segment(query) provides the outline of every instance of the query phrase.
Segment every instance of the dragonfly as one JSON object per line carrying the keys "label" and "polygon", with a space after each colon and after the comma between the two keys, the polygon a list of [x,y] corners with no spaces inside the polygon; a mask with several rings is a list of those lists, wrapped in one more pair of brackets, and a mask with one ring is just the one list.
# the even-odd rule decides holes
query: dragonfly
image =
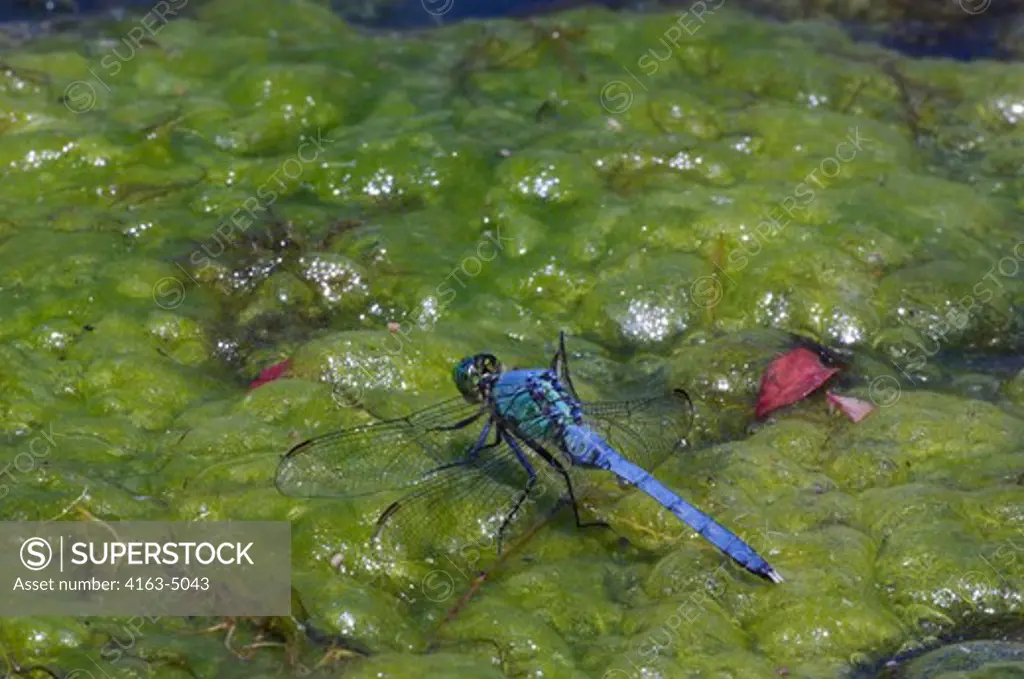
{"label": "dragonfly", "polygon": [[548,368],[506,370],[493,353],[479,353],[462,359],[454,367],[452,376],[459,395],[403,417],[348,428],[308,439],[289,450],[278,464],[275,485],[283,495],[308,498],[353,498],[394,490],[402,494],[379,515],[373,535],[375,539],[397,522],[401,536],[425,543],[438,540],[452,521],[466,525],[465,536],[489,531],[496,537],[499,554],[508,529],[537,489],[539,469],[556,482],[558,502],[571,505],[578,528],[608,524],[581,521],[578,498],[594,470],[602,470],[644,493],[749,572],[778,584],[784,578],[748,544],[647,472],[686,444],[694,406],[685,391],[677,388],[626,400],[585,402],[579,398],[571,377],[563,332],[556,352]]}

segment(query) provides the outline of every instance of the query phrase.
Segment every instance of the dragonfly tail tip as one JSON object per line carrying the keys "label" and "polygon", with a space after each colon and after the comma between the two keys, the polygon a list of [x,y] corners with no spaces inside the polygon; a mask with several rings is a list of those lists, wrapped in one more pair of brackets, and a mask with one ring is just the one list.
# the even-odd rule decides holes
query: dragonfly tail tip
{"label": "dragonfly tail tip", "polygon": [[776,584],[784,583],[784,579],[778,572],[771,568],[769,568],[766,574],[769,579]]}

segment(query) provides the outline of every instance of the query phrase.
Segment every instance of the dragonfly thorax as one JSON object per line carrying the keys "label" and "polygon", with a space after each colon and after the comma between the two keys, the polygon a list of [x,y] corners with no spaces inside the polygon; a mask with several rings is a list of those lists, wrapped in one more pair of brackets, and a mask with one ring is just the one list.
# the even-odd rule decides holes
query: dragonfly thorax
{"label": "dragonfly thorax", "polygon": [[503,371],[502,365],[494,355],[483,353],[461,359],[453,371],[453,378],[459,391],[468,402],[485,402],[488,398],[492,387],[496,379]]}

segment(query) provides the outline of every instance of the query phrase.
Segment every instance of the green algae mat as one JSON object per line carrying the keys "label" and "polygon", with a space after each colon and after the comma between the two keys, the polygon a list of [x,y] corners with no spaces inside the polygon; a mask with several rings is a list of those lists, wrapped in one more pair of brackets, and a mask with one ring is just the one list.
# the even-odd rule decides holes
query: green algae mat
{"label": "green algae mat", "polygon": [[[124,22],[25,43],[4,37],[0,74],[0,423],[3,429],[0,517],[5,520],[154,521],[274,520],[292,523],[292,618],[0,618],[4,676],[73,678],[290,676],[631,678],[1020,677],[1024,571],[1024,70],[1020,64],[913,61],[849,39],[828,24],[769,25],[712,1],[685,15],[581,11],[525,22],[467,23],[416,34],[367,34],[311,3],[214,0],[195,8],[170,0]],[[302,501],[278,495],[272,477],[281,454],[314,434],[405,412],[452,395],[451,365],[462,356],[490,350],[509,364],[544,366],[564,328],[581,387],[610,398],[635,376],[661,375],[691,393],[697,409],[691,450],[655,470],[660,479],[744,537],[787,577],[777,587],[750,577],[642,495],[606,482],[586,509],[611,529],[578,531],[567,512],[555,515],[496,561],[490,544],[472,545],[447,562],[371,551],[364,543],[382,507],[376,500]],[[829,411],[820,394],[755,423],[752,410],[761,373],[792,332],[849,352],[842,390],[877,405],[858,425]],[[250,390],[258,373],[287,359],[286,375]]]}

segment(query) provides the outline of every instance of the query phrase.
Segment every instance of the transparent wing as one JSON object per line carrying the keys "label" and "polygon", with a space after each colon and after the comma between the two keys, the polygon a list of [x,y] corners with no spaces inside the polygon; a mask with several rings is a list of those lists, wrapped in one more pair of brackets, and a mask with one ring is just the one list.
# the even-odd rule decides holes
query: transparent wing
{"label": "transparent wing", "polygon": [[[292,448],[279,463],[275,482],[279,491],[286,495],[302,497],[350,497],[406,487],[417,482],[425,474],[438,467],[462,459],[479,436],[486,421],[482,406],[467,403],[461,396],[435,404],[405,417],[349,428],[310,439]],[[455,430],[443,429],[464,422],[477,414],[482,414],[478,420]]]}
{"label": "transparent wing", "polygon": [[465,461],[429,474],[409,492],[388,507],[378,528],[380,541],[412,555],[445,554],[447,562],[470,573],[496,557],[499,532],[517,504],[519,508],[501,536],[502,544],[509,545],[525,526],[532,525],[539,509],[552,507],[564,493],[564,485],[552,485],[546,481],[539,466],[545,463],[517,442],[538,474],[536,484],[527,492],[529,475],[505,440],[497,439],[493,429],[486,447],[471,461]]}
{"label": "transparent wing", "polygon": [[693,421],[693,405],[686,392],[679,388],[666,393],[645,397],[619,401],[588,402],[582,404],[585,424],[596,432],[619,453],[636,464],[652,472],[670,455],[683,449]]}

